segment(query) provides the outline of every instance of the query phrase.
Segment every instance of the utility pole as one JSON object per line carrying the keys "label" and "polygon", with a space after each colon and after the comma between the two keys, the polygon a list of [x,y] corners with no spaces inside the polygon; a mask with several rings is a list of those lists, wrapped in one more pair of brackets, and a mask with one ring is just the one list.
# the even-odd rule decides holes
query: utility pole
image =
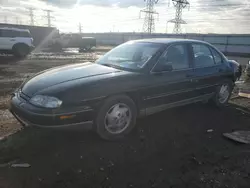
{"label": "utility pole", "polygon": [[47,14],[46,19],[47,17],[47,23],[48,27],[51,27],[52,26],[51,21],[52,16],[51,15],[52,10],[44,10]]}
{"label": "utility pole", "polygon": [[8,18],[5,14],[4,18],[4,22],[7,23],[8,22]]}
{"label": "utility pole", "polygon": [[79,23],[79,33],[82,33],[82,25],[83,24]]}
{"label": "utility pole", "polygon": [[172,0],[173,3],[176,9],[176,11],[175,18],[171,20],[167,21],[175,24],[174,26],[173,33],[179,34],[180,32],[181,34],[181,24],[185,24],[187,23],[183,20],[182,19],[182,10],[188,6],[190,6],[190,3],[186,0]]}
{"label": "utility pole", "polygon": [[16,18],[16,24],[18,25],[19,24],[19,20],[17,16]]}
{"label": "utility pole", "polygon": [[32,25],[33,27],[34,23],[34,13],[33,15],[34,8],[28,8],[29,12],[30,20],[30,25]]}
{"label": "utility pole", "polygon": [[145,13],[143,28],[143,31],[151,34],[152,33],[155,31],[155,20],[154,16],[155,14],[159,15],[154,9],[154,5],[157,4],[159,0],[144,0],[145,3],[146,1],[146,7],[140,11],[140,16],[141,18],[141,13]]}

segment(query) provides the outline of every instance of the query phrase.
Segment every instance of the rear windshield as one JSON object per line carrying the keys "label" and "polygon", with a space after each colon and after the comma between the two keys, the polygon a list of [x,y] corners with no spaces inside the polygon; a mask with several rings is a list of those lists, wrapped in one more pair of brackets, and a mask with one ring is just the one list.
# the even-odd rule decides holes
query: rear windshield
{"label": "rear windshield", "polygon": [[0,37],[25,37],[30,38],[31,36],[31,34],[27,31],[18,31],[6,29],[0,29]]}

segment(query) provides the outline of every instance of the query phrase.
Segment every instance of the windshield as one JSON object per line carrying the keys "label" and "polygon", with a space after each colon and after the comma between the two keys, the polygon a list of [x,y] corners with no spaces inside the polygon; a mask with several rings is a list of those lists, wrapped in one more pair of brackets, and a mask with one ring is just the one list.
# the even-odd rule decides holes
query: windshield
{"label": "windshield", "polygon": [[162,44],[153,43],[139,42],[128,42],[126,43],[121,45],[115,48],[96,61],[96,63],[108,66],[112,66],[118,68],[122,68],[134,70],[138,70],[143,68],[144,66],[160,48]]}

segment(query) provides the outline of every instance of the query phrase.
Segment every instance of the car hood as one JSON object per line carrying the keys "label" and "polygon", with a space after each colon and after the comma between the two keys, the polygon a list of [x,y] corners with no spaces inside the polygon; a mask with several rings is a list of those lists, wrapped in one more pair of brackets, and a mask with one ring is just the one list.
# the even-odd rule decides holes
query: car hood
{"label": "car hood", "polygon": [[35,75],[31,78],[24,82],[21,87],[22,92],[27,95],[31,97],[33,95],[37,92],[52,86],[66,82],[74,80],[76,80],[84,78],[94,77],[117,72],[121,72],[121,70],[116,69],[93,63],[81,63],[79,64],[67,65],[46,70]]}

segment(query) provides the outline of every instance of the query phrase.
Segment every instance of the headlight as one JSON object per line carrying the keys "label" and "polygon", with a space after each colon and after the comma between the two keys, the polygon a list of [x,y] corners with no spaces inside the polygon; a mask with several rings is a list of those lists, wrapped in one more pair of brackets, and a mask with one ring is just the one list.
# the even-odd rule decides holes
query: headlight
{"label": "headlight", "polygon": [[32,104],[40,107],[51,108],[57,108],[61,106],[62,102],[62,101],[54,97],[41,95],[37,95],[35,96],[30,99],[30,103],[32,103]]}

